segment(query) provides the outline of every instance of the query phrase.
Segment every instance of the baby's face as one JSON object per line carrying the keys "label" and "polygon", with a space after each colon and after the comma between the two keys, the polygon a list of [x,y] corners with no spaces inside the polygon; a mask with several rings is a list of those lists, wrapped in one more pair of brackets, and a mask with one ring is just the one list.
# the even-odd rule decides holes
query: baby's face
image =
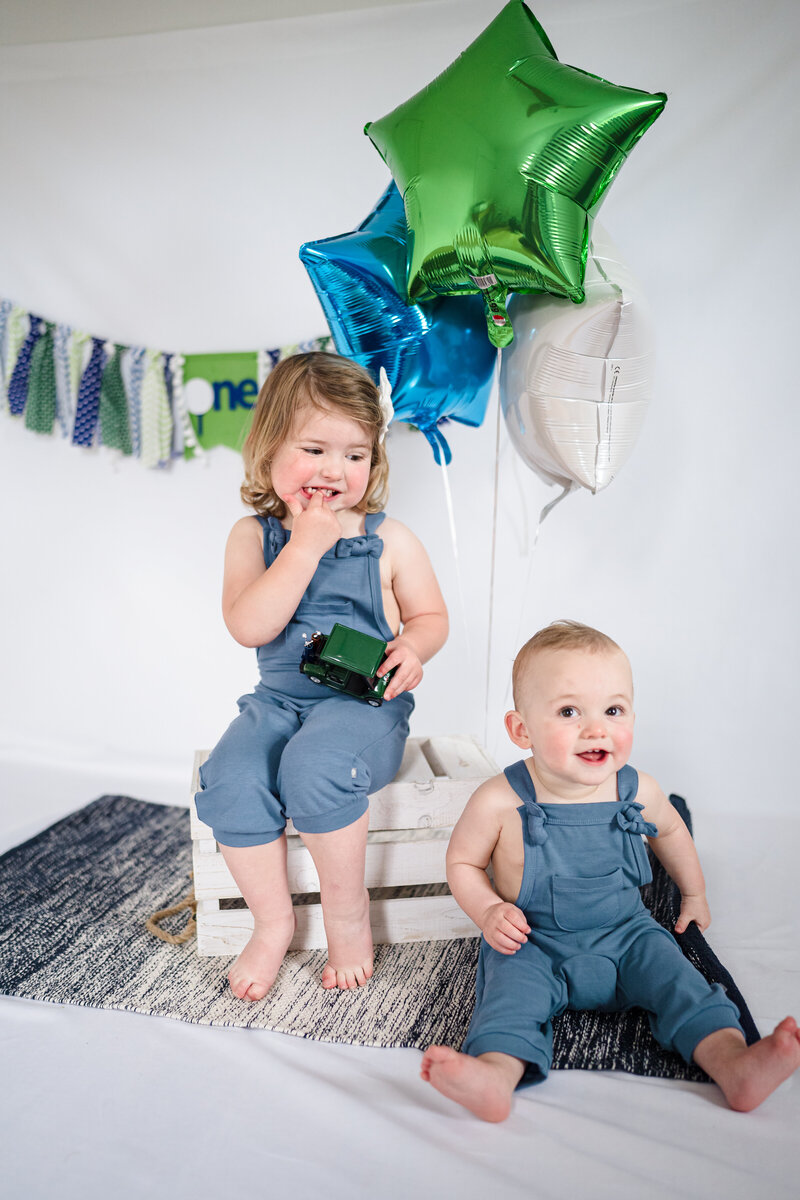
{"label": "baby's face", "polygon": [[282,498],[288,495],[297,497],[303,508],[307,507],[315,493],[321,493],[325,506],[337,511],[354,508],[362,499],[369,483],[371,444],[366,428],[332,408],[320,408],[308,403],[298,413],[289,436],[274,455],[271,465],[271,481],[275,493]]}
{"label": "baby's face", "polygon": [[559,787],[597,787],[626,764],[631,751],[634,721],[632,676],[629,662],[621,651],[545,650],[534,656],[523,684],[519,711],[532,748],[536,773],[558,794]]}

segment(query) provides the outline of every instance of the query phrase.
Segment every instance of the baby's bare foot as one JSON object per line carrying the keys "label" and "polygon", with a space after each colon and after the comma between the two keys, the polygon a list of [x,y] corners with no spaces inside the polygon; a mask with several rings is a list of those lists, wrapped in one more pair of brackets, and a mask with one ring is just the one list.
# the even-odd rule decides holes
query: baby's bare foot
{"label": "baby's bare foot", "polygon": [[328,947],[328,962],[323,971],[321,982],[323,988],[351,989],[364,985],[373,974],[373,943],[369,915],[369,893],[364,889],[363,900],[347,913],[338,914],[324,908],[324,918]]}
{"label": "baby's bare foot", "polygon": [[521,1068],[516,1080],[500,1064],[482,1057],[478,1058],[457,1052],[451,1048],[443,1046],[432,1046],[424,1053],[421,1070],[421,1078],[430,1083],[440,1092],[487,1122],[501,1122],[509,1116],[514,1087],[522,1073]]}
{"label": "baby's bare foot", "polygon": [[294,934],[296,923],[294,914],[290,913],[274,922],[257,922],[250,939],[230,970],[228,977],[232,992],[237,998],[250,1001],[258,1001],[264,997],[272,985]]}
{"label": "baby's bare foot", "polygon": [[750,1111],[759,1105],[800,1066],[800,1030],[794,1018],[788,1017],[778,1024],[772,1033],[744,1050],[734,1059],[729,1067],[716,1079],[732,1109],[743,1112]]}

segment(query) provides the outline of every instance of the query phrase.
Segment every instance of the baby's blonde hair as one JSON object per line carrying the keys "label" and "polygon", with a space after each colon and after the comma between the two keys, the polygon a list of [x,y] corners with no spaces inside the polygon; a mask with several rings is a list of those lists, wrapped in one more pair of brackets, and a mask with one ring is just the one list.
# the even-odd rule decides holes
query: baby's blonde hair
{"label": "baby's blonde hair", "polygon": [[608,636],[593,628],[573,620],[563,619],[551,623],[532,636],[519,651],[515,659],[512,671],[512,686],[515,708],[519,706],[524,682],[532,662],[537,653],[548,650],[584,650],[590,653],[617,651],[622,652],[618,644]]}
{"label": "baby's blonde hair", "polygon": [[287,515],[287,507],[272,487],[270,463],[278,449],[289,436],[298,413],[304,405],[310,404],[321,410],[334,410],[363,426],[368,432],[371,445],[371,469],[365,494],[357,507],[360,512],[379,512],[385,504],[388,493],[388,461],[384,445],[379,439],[383,423],[378,389],[367,371],[347,358],[322,352],[309,352],[291,356],[278,363],[262,386],[254,410],[252,424],[243,448],[245,479],[240,491],[242,501],[263,516],[272,515],[280,519]]}

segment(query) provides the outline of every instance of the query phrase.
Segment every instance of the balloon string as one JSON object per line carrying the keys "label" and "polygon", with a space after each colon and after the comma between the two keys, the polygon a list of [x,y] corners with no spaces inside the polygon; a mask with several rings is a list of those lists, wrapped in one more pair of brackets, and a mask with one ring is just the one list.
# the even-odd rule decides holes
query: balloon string
{"label": "balloon string", "polygon": [[471,641],[469,632],[461,566],[459,555],[453,501],[449,478],[448,466],[443,457],[440,464],[442,473],[453,554],[455,564],[457,585],[459,600],[460,614],[465,636],[466,655],[468,663],[472,665]]}
{"label": "balloon string", "polygon": [[500,409],[500,401],[498,396],[496,412],[496,427],[493,494],[492,540],[491,546],[487,644],[486,673],[484,720],[484,746],[488,748],[489,706],[489,694],[491,674],[491,654],[493,638],[495,566],[496,557],[499,480]]}
{"label": "balloon string", "polygon": [[[539,539],[542,524],[551,511],[577,487],[573,482],[565,485],[560,494],[541,509],[532,541],[528,553],[528,567],[524,589],[521,594],[521,600],[514,647],[512,653],[516,655],[524,642],[522,628],[525,611],[525,602],[530,592],[535,554]],[[504,708],[508,708],[511,697],[511,680],[510,675],[506,687],[504,703]]]}

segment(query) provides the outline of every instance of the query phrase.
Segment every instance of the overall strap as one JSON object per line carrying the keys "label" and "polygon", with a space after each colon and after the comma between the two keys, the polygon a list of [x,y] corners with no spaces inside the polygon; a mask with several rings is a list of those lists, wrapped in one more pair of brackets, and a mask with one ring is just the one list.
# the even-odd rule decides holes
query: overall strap
{"label": "overall strap", "polygon": [[547,818],[544,810],[536,801],[535,787],[524,761],[521,760],[504,769],[504,774],[511,787],[523,802],[520,811],[523,827],[523,840],[530,846],[542,845],[547,839],[547,832],[545,828]]}
{"label": "overall strap", "polygon": [[266,566],[270,567],[280,551],[286,543],[289,537],[289,531],[284,528],[278,518],[272,515],[266,516],[255,514],[263,529],[263,555]]}
{"label": "overall strap", "polygon": [[534,785],[524,760],[520,760],[504,769],[504,774],[511,787],[524,803],[536,803],[536,795]]}
{"label": "overall strap", "polygon": [[619,801],[628,802],[635,800],[638,793],[638,787],[639,781],[638,772],[631,766],[627,764],[620,769],[617,775],[617,792]]}
{"label": "overall strap", "polygon": [[365,533],[369,535],[376,533],[378,527],[383,521],[385,517],[385,512],[381,511],[377,513],[369,513],[365,515]]}
{"label": "overall strap", "polygon": [[522,825],[524,859],[523,860],[523,875],[516,903],[524,912],[530,902],[533,894],[535,875],[534,860],[537,852],[535,848],[542,845],[547,839],[547,833],[545,828],[546,818],[544,811],[537,803],[534,784],[523,759],[504,769],[504,774],[509,784],[523,803],[518,809]]}
{"label": "overall strap", "polygon": [[653,823],[646,821],[642,815],[643,805],[637,802],[635,798],[638,792],[638,772],[632,767],[626,764],[618,773],[617,778],[618,797],[620,806],[615,818],[617,824],[623,831],[634,835],[657,836],[657,828]]}

